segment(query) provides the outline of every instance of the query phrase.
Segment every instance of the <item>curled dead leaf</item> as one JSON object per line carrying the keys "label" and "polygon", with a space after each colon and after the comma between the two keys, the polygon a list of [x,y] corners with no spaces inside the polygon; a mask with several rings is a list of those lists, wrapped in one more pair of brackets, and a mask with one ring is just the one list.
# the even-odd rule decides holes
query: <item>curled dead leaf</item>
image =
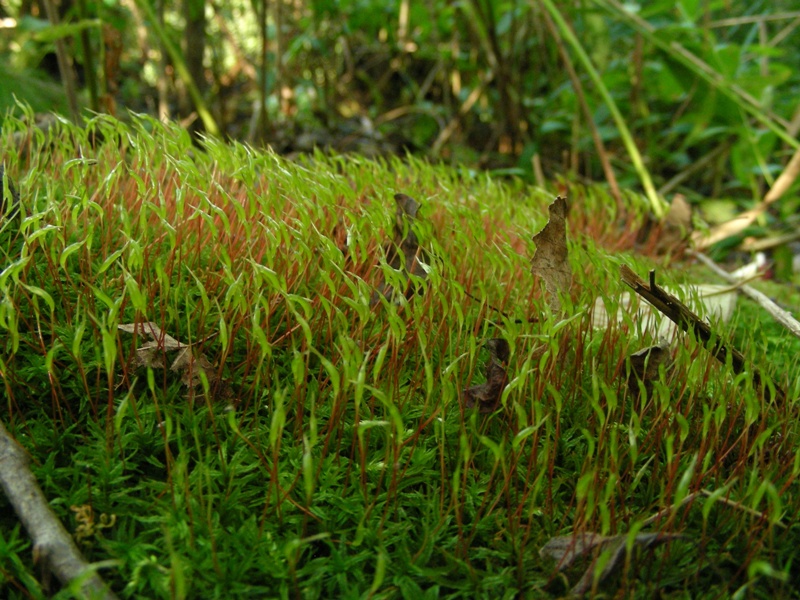
{"label": "curled dead leaf", "polygon": [[207,380],[210,384],[216,382],[218,378],[214,367],[204,354],[196,352],[193,344],[186,344],[169,335],[153,322],[118,324],[119,330],[152,338],[154,341],[146,343],[137,348],[134,362],[136,367],[155,368],[167,368],[167,352],[177,351],[177,356],[170,362],[169,370],[181,374],[181,381],[185,386],[192,388],[198,386],[202,382],[201,374],[205,374]]}
{"label": "curled dead leaf", "polygon": [[[404,194],[396,194],[394,198],[397,206],[396,208],[393,241],[385,248],[386,263],[393,269],[403,271],[406,276],[407,283],[405,293],[408,299],[414,292],[407,277],[410,274],[422,279],[426,278],[427,274],[420,261],[421,255],[418,238],[412,227],[420,206],[413,198]],[[371,305],[377,304],[380,294],[388,299],[393,296],[394,290],[387,282],[382,281],[376,286],[376,290],[371,299]]]}
{"label": "curled dead leaf", "polygon": [[[602,582],[622,564],[626,551],[629,534],[606,536],[592,532],[583,532],[565,536],[558,536],[548,541],[540,550],[540,556],[553,558],[557,563],[556,570],[561,571],[568,568],[578,559],[591,556],[593,560],[580,579],[570,591],[571,596],[582,596],[590,590],[595,581],[595,562],[601,552],[608,551],[610,555],[602,570],[597,577],[597,583]],[[675,539],[682,538],[681,534],[657,532],[636,534],[633,539],[633,548],[648,549]]]}
{"label": "curled dead leaf", "polygon": [[509,379],[506,371],[510,354],[510,348],[508,342],[502,338],[492,338],[485,343],[490,353],[490,359],[486,367],[486,382],[469,388],[463,392],[463,399],[468,409],[478,406],[481,413],[489,413],[495,411],[500,405],[502,393]]}
{"label": "curled dead leaf", "polygon": [[671,362],[668,340],[662,338],[658,344],[643,349],[631,354],[628,358],[630,362],[630,370],[627,382],[630,392],[635,395],[638,395],[640,390],[639,382],[643,383],[647,392],[651,390],[654,381],[658,379],[659,369],[662,364],[666,370],[670,368]]}
{"label": "curled dead leaf", "polygon": [[568,250],[566,242],[566,217],[568,210],[565,198],[558,196],[549,207],[549,220],[543,229],[533,237],[533,241],[536,245],[536,249],[531,261],[531,270],[533,274],[544,279],[549,304],[554,311],[560,310],[561,305],[558,293],[568,293],[572,279],[571,269],[568,258]]}

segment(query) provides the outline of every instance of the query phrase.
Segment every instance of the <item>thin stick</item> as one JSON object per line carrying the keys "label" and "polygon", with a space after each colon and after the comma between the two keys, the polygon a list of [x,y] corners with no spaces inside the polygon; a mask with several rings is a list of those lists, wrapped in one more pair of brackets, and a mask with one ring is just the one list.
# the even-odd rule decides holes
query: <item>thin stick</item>
{"label": "thin stick", "polygon": [[83,558],[70,535],[50,507],[33,474],[28,467],[28,455],[11,436],[0,420],[0,483],[7,497],[32,540],[35,561],[41,560],[52,573],[66,586],[74,580],[79,580],[82,593],[88,598],[108,600],[114,600],[118,597],[111,591],[89,563]]}
{"label": "thin stick", "polygon": [[[757,368],[748,366],[743,355],[737,350],[724,344],[718,336],[715,337],[709,325],[694,313],[676,297],[670,294],[658,286],[655,281],[655,270],[650,270],[650,281],[649,285],[627,266],[623,264],[620,269],[622,281],[677,325],[684,331],[692,330],[697,337],[707,344],[713,341],[713,345],[710,351],[714,357],[725,365],[730,355],[733,371],[738,374],[748,371],[752,373],[753,383],[756,387],[763,387],[762,376]],[[784,391],[775,384],[774,388],[777,399],[784,400],[786,396]]]}
{"label": "thin stick", "polygon": [[761,202],[755,207],[712,229],[707,236],[703,237],[701,233],[694,237],[695,247],[703,249],[741,232],[758,218],[771,204],[779,199],[792,185],[800,174],[800,149],[797,149],[783,171],[774,183]]}
{"label": "thin stick", "polygon": [[781,308],[766,295],[740,281],[729,273],[725,271],[712,260],[704,254],[697,252],[690,252],[690,254],[699,260],[718,275],[729,282],[736,284],[740,284],[738,289],[743,293],[755,301],[794,336],[800,338],[800,323],[787,311]]}

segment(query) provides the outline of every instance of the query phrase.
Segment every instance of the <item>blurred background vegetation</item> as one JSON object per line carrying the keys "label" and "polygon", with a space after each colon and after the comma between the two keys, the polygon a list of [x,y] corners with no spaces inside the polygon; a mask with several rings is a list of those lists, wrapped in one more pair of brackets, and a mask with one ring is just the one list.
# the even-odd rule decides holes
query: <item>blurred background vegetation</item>
{"label": "blurred background vegetation", "polygon": [[[703,205],[712,220],[722,220],[762,197],[797,149],[800,118],[800,13],[796,0],[771,1],[715,0],[652,1],[622,4],[616,0],[248,0],[0,0],[0,116],[30,105],[37,114],[56,111],[74,120],[91,111],[125,118],[129,110],[179,120],[190,132],[238,140],[290,154],[322,147],[374,156],[408,152],[470,168],[485,168],[542,183],[559,176],[575,181],[605,181],[615,196],[627,188],[642,191],[657,208],[657,199],[678,192]],[[784,220],[798,211],[797,193],[785,196],[775,216]]]}

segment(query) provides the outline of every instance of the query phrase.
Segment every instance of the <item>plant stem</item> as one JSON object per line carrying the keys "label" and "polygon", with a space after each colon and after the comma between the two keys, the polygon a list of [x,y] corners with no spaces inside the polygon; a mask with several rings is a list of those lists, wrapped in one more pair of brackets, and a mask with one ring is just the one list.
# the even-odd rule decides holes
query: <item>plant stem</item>
{"label": "plant stem", "polygon": [[551,0],[541,0],[565,40],[570,44],[578,59],[583,66],[609,110],[614,120],[633,165],[639,177],[652,210],[656,217],[661,218],[666,214],[667,208],[666,204],[658,195],[649,172],[645,166],[641,155],[626,124],[623,116],[594,66],[590,58],[559,10]]}

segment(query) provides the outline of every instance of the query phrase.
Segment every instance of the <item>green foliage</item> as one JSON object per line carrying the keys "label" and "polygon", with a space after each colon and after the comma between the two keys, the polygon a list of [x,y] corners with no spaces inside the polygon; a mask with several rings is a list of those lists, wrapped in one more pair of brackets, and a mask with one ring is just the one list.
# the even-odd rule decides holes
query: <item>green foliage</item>
{"label": "green foliage", "polygon": [[[78,532],[77,509],[89,506],[94,525],[80,543],[91,561],[116,561],[101,573],[122,596],[155,598],[322,597],[537,597],[561,593],[551,565],[537,554],[548,538],[581,528],[613,535],[641,528],[650,515],[703,488],[729,502],[702,500],[672,511],[657,527],[686,536],[627,566],[615,584],[638,597],[673,591],[727,595],[739,589],[761,597],[790,593],[796,536],[799,405],[776,406],[687,341],[678,352],[675,372],[654,383],[651,398],[631,398],[624,377],[624,358],[634,344],[623,324],[592,332],[589,311],[598,292],[615,311],[617,259],[597,246],[620,235],[608,196],[592,189],[574,189],[583,210],[568,222],[575,294],[565,300],[566,318],[550,314],[529,269],[530,234],[542,227],[550,199],[518,182],[502,185],[484,175],[432,166],[417,160],[380,162],[318,153],[299,163],[211,140],[198,150],[184,130],[138,116],[131,127],[100,116],[81,129],[62,123],[33,138],[26,153],[1,157],[21,188],[24,219],[2,236],[4,269],[0,272],[0,396],[9,428],[31,454],[35,473],[54,508],[72,532]],[[415,231],[429,259],[423,294],[369,303],[379,272],[398,288],[403,280],[386,265],[382,246],[391,236],[396,191],[423,201]],[[502,336],[511,343],[510,376],[499,411],[485,416],[465,409],[460,394],[479,380],[488,356],[484,340]],[[136,352],[149,339],[119,330],[117,325],[150,321],[191,347],[199,377],[191,384],[180,370],[137,365]],[[40,596],[28,545],[6,509],[1,511],[0,576],[11,597]],[[756,363],[759,337],[744,337],[744,345]],[[7,118],[2,140],[27,126]]]}

